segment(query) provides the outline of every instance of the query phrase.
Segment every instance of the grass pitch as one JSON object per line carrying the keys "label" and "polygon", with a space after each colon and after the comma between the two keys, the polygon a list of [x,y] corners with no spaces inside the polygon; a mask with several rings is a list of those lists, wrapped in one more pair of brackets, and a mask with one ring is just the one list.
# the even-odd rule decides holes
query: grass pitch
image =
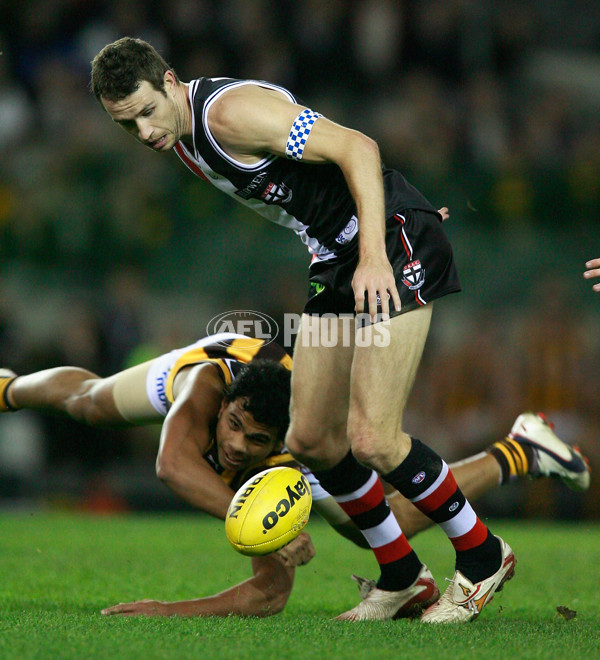
{"label": "grass pitch", "polygon": [[[308,566],[298,569],[294,591],[283,613],[266,619],[105,618],[98,611],[117,602],[149,598],[168,600],[194,598],[216,592],[250,576],[249,560],[235,553],[226,541],[222,523],[202,516],[186,515],[102,517],[37,512],[30,514],[0,514],[0,658],[121,659],[142,658],[211,658],[225,660],[285,658],[375,660],[391,658],[472,658],[479,654],[489,658],[600,658],[600,524],[491,523],[491,529],[507,538],[518,558],[516,576],[472,624],[461,626],[428,626],[408,621],[353,624],[332,621],[336,614],[357,604],[357,589],[348,576],[353,573],[376,578],[376,566],[371,553],[354,548],[318,520],[308,524],[318,555]],[[451,546],[439,530],[431,530],[413,539],[413,546],[431,568],[442,590],[453,571]],[[560,605],[578,613],[569,620],[556,611]]]}

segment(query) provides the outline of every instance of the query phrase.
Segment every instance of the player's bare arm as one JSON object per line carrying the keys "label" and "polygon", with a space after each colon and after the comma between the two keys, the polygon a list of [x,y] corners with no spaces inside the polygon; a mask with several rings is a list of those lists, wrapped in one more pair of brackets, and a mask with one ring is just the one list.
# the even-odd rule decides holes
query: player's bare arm
{"label": "player's bare arm", "polygon": [[[600,258],[599,258],[588,261],[585,265],[587,270],[583,274],[584,278],[588,279],[600,277]],[[595,283],[592,287],[593,291],[600,292],[600,283]]]}
{"label": "player's bare arm", "polygon": [[292,590],[294,574],[294,569],[286,566],[283,560],[276,554],[252,558],[253,576],[243,582],[217,594],[197,599],[169,602],[146,599],[128,603],[122,603],[102,610],[102,614],[106,615],[155,617],[162,616],[179,616],[186,617],[209,616],[230,616],[228,615],[265,617],[279,613],[284,607]]}
{"label": "player's bare arm", "polygon": [[157,475],[172,490],[189,503],[214,516],[224,519],[234,493],[214,471],[203,457],[211,442],[211,425],[218,415],[223,400],[224,384],[213,364],[205,363],[181,371],[174,382],[175,400],[163,424],[157,461]]}
{"label": "player's bare arm", "polygon": [[[356,205],[360,226],[360,258],[353,283],[356,299],[356,312],[364,312],[364,300],[366,291],[371,315],[375,315],[377,307],[377,293],[380,293],[383,315],[389,314],[388,291],[396,309],[400,310],[400,299],[385,248],[385,206],[379,149],[375,141],[360,132],[347,128],[322,117],[313,125],[303,153],[303,161],[310,163],[336,163],[342,171]],[[225,93],[211,107],[207,117],[210,130],[223,149],[236,159],[251,163],[270,153],[283,157],[292,125],[304,107],[287,100],[281,93],[254,85],[245,85]]]}

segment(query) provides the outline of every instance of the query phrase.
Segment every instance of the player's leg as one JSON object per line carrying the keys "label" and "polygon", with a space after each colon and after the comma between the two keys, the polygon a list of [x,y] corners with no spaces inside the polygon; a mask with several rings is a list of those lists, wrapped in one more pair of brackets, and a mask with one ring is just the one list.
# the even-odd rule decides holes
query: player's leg
{"label": "player's leg", "polygon": [[403,410],[409,395],[428,332],[431,310],[429,306],[397,316],[390,321],[390,341],[388,347],[360,346],[357,338],[352,371],[348,431],[353,451],[359,460],[377,470],[382,477],[442,528],[454,546],[456,553],[456,569],[474,585],[483,581],[490,581],[489,598],[512,573],[515,559],[509,547],[491,533],[475,513],[458,486],[446,463],[429,447],[402,431]]}
{"label": "player's leg", "polygon": [[[410,437],[401,432],[402,412],[412,385],[426,339],[431,317],[431,306],[392,319],[389,323],[372,325],[357,332],[351,375],[350,404],[348,422],[348,433],[354,455],[363,465],[381,472],[402,461],[410,449]],[[414,615],[440,597],[430,572],[413,550],[402,533],[402,548],[387,563],[385,548],[381,555],[380,562],[381,574],[376,586],[360,604],[339,617],[346,620],[357,620]],[[397,341],[394,337],[399,318],[406,318],[402,345],[404,352],[395,369],[390,364],[390,352]],[[354,509],[345,509],[353,521],[360,527],[361,511]],[[363,356],[366,351],[376,356],[367,364]],[[319,474],[315,474],[325,489],[331,490]],[[405,595],[409,596],[407,613],[403,602]],[[356,379],[362,380],[359,388],[356,384]],[[379,486],[383,492],[383,484],[377,479]],[[383,611],[388,616],[378,616]],[[365,386],[364,395],[359,391]]]}
{"label": "player's leg", "polygon": [[411,439],[402,429],[403,414],[419,365],[430,326],[433,303],[410,312],[395,317],[381,326],[387,329],[386,345],[376,345],[374,331],[380,324],[360,329],[357,334],[357,344],[352,365],[348,431],[353,452],[360,461],[371,466],[381,474],[388,473],[404,460],[410,451]]}
{"label": "player's leg", "polygon": [[7,410],[31,409],[53,414],[66,415],[79,422],[94,426],[114,426],[143,423],[151,421],[159,421],[163,418],[153,407],[148,398],[146,391],[146,376],[153,361],[149,361],[104,379],[87,370],[76,367],[59,367],[10,378],[6,380],[2,398]]}
{"label": "player's leg", "polygon": [[[295,345],[292,384],[291,424],[285,444],[297,460],[311,468],[322,486],[328,491],[361,531],[372,549],[384,576],[398,571],[397,567],[411,550],[386,501],[381,482],[373,470],[359,463],[350,452],[346,432],[350,371],[352,359],[352,346],[317,346],[307,347],[309,336],[326,329],[326,323],[337,323],[340,330],[344,320],[329,321],[321,317],[305,316]],[[399,598],[394,594],[393,602],[379,603],[370,614],[369,618],[388,618],[411,615],[414,597],[421,599],[424,590],[428,601],[437,598],[438,590],[429,573],[424,579],[422,588],[404,593]],[[354,339],[354,320],[352,319],[351,332],[344,335]]]}
{"label": "player's leg", "polygon": [[[365,618],[380,619],[415,615],[415,598],[428,604],[436,599],[439,593],[431,575],[419,562],[406,540],[386,501],[383,486],[375,471],[358,462],[351,452],[346,435],[346,423],[352,355],[352,347],[316,349],[304,349],[302,343],[303,333],[308,334],[325,320],[315,317],[306,317],[295,347],[292,386],[291,426],[286,444],[298,460],[312,469],[320,483],[350,517],[363,534],[374,553],[381,569],[380,586],[385,586],[390,579],[396,584],[395,576],[406,573],[401,567],[408,562],[415,565],[417,574],[424,568],[424,575],[418,575],[419,585],[415,587],[413,578],[391,597],[385,592],[385,602],[379,602],[364,616],[360,613],[346,617],[355,620]],[[355,322],[352,318],[350,338],[354,344]],[[321,441],[329,448],[322,451]]]}

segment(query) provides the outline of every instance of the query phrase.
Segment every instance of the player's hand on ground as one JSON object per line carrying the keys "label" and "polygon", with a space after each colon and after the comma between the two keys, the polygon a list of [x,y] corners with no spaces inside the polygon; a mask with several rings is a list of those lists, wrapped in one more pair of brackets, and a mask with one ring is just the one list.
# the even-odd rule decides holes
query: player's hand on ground
{"label": "player's hand on ground", "polygon": [[[376,317],[379,297],[381,306],[381,311],[384,320],[389,318],[390,306],[398,312],[401,308],[401,303],[392,268],[387,258],[380,259],[360,259],[351,282],[355,297],[355,309],[357,314],[368,313],[373,321]],[[365,308],[365,296],[367,301],[367,308]]]}
{"label": "player's hand on ground", "polygon": [[[600,277],[600,258],[591,260],[585,263],[587,270],[583,274],[584,278],[588,279]],[[596,283],[592,287],[594,291],[600,292],[600,283]]]}
{"label": "player's hand on ground", "polygon": [[450,215],[449,214],[449,210],[447,207],[443,207],[438,210],[438,212],[442,217],[442,222],[443,222],[449,219]]}
{"label": "player's hand on ground", "polygon": [[166,603],[154,600],[144,599],[144,600],[128,603],[122,603],[106,608],[101,611],[102,615],[111,616],[109,615],[130,616],[164,616],[168,615]]}
{"label": "player's hand on ground", "polygon": [[294,567],[306,564],[315,556],[316,552],[309,534],[305,532],[301,532],[296,538],[277,552],[277,553],[287,567]]}

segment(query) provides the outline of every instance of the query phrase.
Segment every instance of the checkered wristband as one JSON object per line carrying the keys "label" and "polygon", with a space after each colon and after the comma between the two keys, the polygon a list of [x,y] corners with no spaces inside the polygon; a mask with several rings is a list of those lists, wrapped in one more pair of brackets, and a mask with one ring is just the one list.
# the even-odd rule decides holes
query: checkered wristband
{"label": "checkered wristband", "polygon": [[323,115],[306,108],[297,116],[292,125],[286,146],[286,155],[291,158],[297,160],[302,160],[304,148],[309,135],[316,120]]}

